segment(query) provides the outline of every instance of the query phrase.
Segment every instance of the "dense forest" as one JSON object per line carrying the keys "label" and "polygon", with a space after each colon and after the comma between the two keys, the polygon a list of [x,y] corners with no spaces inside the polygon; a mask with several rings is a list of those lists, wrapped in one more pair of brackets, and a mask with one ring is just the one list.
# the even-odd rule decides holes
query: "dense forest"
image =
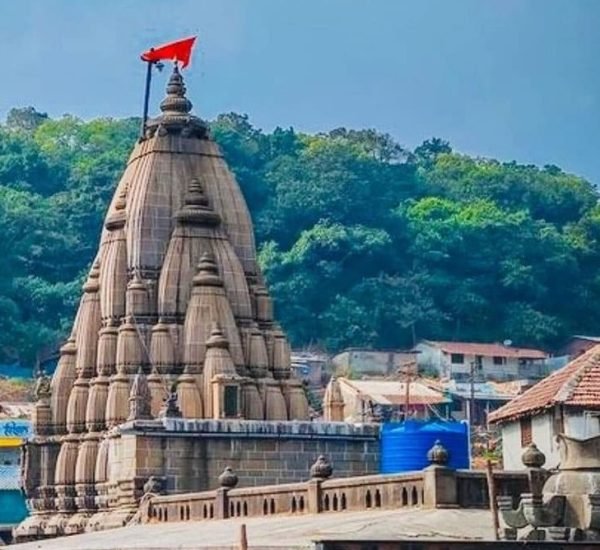
{"label": "dense forest", "polygon": [[[590,182],[549,165],[542,168],[471,157],[457,153],[442,139],[431,139],[410,151],[389,136],[373,130],[336,129],[326,134],[309,135],[279,128],[268,134],[254,127],[246,116],[221,114],[210,126],[237,177],[253,215],[261,262],[276,303],[277,315],[296,347],[314,345],[332,351],[348,346],[406,347],[421,338],[503,341],[551,348],[572,332],[597,333],[600,322],[600,214],[597,192]],[[104,213],[138,132],[139,119],[83,121],[70,115],[54,120],[30,108],[12,110],[0,128],[0,361],[30,364],[64,337],[72,320],[83,277],[96,250]]]}

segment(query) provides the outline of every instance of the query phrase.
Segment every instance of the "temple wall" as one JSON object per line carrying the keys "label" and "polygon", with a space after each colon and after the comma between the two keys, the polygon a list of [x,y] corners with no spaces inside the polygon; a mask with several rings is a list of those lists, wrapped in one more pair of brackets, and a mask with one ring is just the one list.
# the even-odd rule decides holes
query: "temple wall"
{"label": "temple wall", "polygon": [[137,421],[120,427],[121,435],[112,442],[121,451],[113,456],[121,457],[112,466],[112,470],[118,479],[146,479],[152,476],[164,477],[167,493],[173,493],[208,490],[218,487],[218,477],[228,465],[239,475],[239,486],[244,487],[306,481],[310,467],[319,455],[326,455],[335,468],[336,476],[344,477],[377,473],[379,468],[379,431],[377,426],[369,425],[358,426],[336,423],[236,421],[167,419],[148,421]]}

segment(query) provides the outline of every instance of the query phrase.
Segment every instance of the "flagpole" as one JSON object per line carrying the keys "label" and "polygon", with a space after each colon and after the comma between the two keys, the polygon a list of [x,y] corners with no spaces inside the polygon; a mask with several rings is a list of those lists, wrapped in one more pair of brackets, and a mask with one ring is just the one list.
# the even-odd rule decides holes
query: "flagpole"
{"label": "flagpole", "polygon": [[152,66],[154,62],[148,60],[147,64],[147,68],[145,84],[144,104],[143,109],[143,114],[140,133],[140,137],[143,138],[145,134],[146,123],[148,118],[149,102],[151,80],[152,70]]}

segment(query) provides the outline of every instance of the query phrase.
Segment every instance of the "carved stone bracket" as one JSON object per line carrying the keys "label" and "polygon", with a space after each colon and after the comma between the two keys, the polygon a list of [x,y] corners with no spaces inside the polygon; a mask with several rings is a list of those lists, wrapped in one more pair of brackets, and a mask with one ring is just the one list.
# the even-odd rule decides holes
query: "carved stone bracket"
{"label": "carved stone bracket", "polygon": [[557,526],[563,517],[565,502],[565,497],[561,495],[554,495],[544,502],[542,495],[522,494],[521,502],[523,513],[529,524],[536,528],[545,527]]}

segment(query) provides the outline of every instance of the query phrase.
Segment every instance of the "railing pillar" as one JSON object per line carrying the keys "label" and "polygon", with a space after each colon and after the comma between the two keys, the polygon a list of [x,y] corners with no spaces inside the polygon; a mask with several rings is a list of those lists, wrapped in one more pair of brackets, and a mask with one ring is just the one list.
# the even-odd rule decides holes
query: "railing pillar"
{"label": "railing pillar", "polygon": [[309,514],[316,514],[321,512],[321,489],[322,479],[312,479],[307,482],[307,510]]}
{"label": "railing pillar", "polygon": [[333,472],[333,468],[331,464],[324,455],[320,455],[310,469],[311,480],[307,482],[307,507],[308,513],[319,513],[322,511],[321,500],[321,485],[323,481],[331,477]]}
{"label": "railing pillar", "polygon": [[456,472],[449,468],[441,466],[430,466],[424,470],[424,491],[423,506],[429,508],[439,508],[458,507],[458,500],[457,479]]}
{"label": "railing pillar", "polygon": [[228,491],[236,486],[238,482],[238,477],[230,467],[226,467],[218,478],[220,487],[216,490],[215,507],[215,519],[227,519],[229,516],[229,504]]}
{"label": "railing pillar", "polygon": [[424,469],[423,473],[424,485],[423,506],[429,508],[439,508],[458,507],[458,492],[456,472],[447,466],[449,455],[447,451],[438,440],[428,453],[428,459],[432,465]]}
{"label": "railing pillar", "polygon": [[228,488],[219,488],[216,490],[215,507],[215,519],[227,519],[229,516],[229,507]]}

